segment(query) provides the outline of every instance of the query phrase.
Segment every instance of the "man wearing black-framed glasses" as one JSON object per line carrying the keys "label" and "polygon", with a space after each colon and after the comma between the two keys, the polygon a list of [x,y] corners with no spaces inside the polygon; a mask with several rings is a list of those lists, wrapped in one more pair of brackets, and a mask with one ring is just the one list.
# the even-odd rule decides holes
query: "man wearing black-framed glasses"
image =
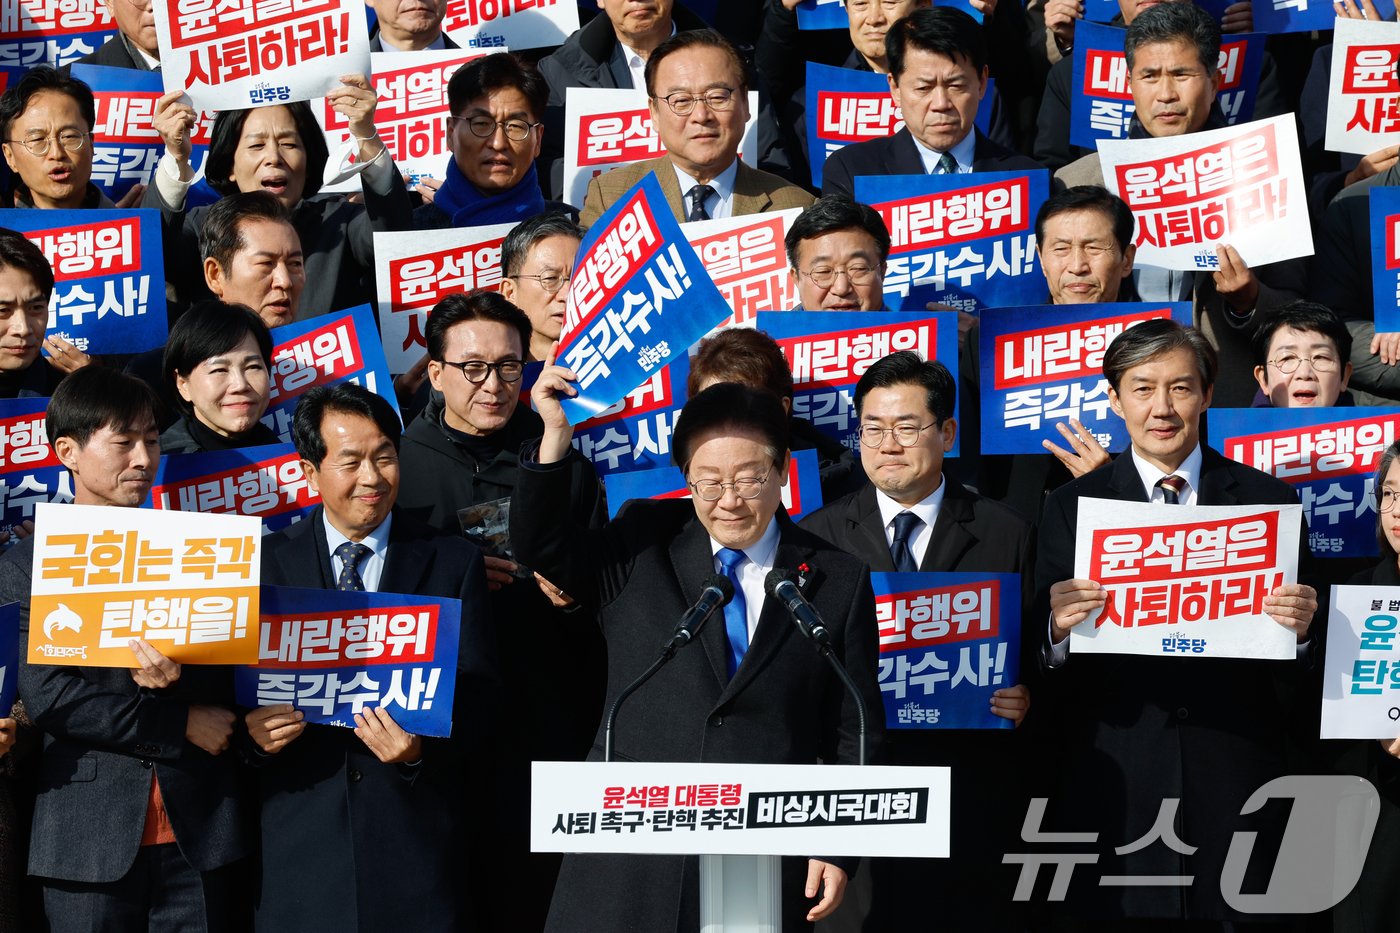
{"label": "man wearing black-framed glasses", "polygon": [[[528,805],[529,761],[580,759],[587,753],[600,712],[605,665],[601,636],[589,613],[577,609],[558,586],[514,562],[508,541],[485,557],[492,617],[500,622],[497,631],[509,712],[517,719],[503,730],[487,757],[498,765],[501,784],[492,790],[503,803],[492,811],[497,822],[488,829],[495,842],[490,863],[477,867],[487,879],[482,888],[499,894],[482,901],[481,929],[530,931],[542,928],[559,861],[558,856],[530,856],[525,822],[517,817]],[[451,535],[463,532],[462,510],[496,503],[508,515],[519,468],[519,450],[543,434],[541,418],[520,401],[524,354],[533,333],[529,318],[500,293],[480,291],[447,296],[432,309],[427,321],[428,376],[434,390],[424,411],[407,427],[401,444],[399,506],[405,513]],[[599,528],[606,518],[600,485],[590,463],[575,450],[567,458],[572,507],[557,518]]]}
{"label": "man wearing black-framed glasses", "polygon": [[110,208],[116,206],[91,183],[92,163],[91,135],[95,124],[95,102],[90,88],[84,83],[43,65],[28,72],[0,97],[0,147],[9,166],[18,178],[13,207],[51,209]]}
{"label": "man wearing black-framed glasses", "polygon": [[645,80],[651,118],[666,152],[661,158],[642,161],[598,176],[590,182],[580,220],[586,228],[648,173],[655,173],[677,220],[682,222],[731,217],[806,206],[814,200],[808,192],[775,175],[748,167],[737,157],[750,113],[748,98],[750,82],[744,60],[730,42],[714,30],[704,29],[678,33],[659,45],[646,61]]}

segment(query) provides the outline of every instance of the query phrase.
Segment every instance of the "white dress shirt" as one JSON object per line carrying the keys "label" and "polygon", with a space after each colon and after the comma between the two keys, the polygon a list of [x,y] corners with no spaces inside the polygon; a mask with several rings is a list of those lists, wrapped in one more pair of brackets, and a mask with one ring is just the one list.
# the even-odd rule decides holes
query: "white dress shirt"
{"label": "white dress shirt", "polygon": [[[733,198],[739,160],[736,155],[734,162],[726,169],[708,183],[716,193],[706,197],[705,206],[711,219],[728,218],[733,215]],[[672,162],[681,194],[682,216],[688,215],[690,206],[688,192],[700,182],[682,170]]]}
{"label": "white dress shirt", "polygon": [[[960,142],[947,151],[958,163],[957,174],[972,174],[975,155],[976,131],[972,130]],[[913,136],[916,147],[924,164],[925,174],[933,174],[944,153],[927,147],[917,137]]]}
{"label": "white dress shirt", "polygon": [[941,477],[939,485],[932,493],[914,505],[906,508],[877,488],[876,497],[884,529],[887,546],[892,547],[895,533],[894,518],[906,511],[912,512],[922,520],[923,524],[917,527],[909,542],[911,554],[917,566],[922,566],[947,486],[947,477]]}
{"label": "white dress shirt", "polygon": [[[775,519],[770,519],[769,525],[759,540],[750,547],[742,549],[747,559],[740,563],[736,570],[740,588],[744,597],[749,641],[751,646],[766,596],[765,585],[767,575],[773,568],[779,538],[778,523]],[[726,546],[711,538],[711,545],[715,571],[723,575],[724,570],[717,555],[719,550]]]}
{"label": "white dress shirt", "polygon": [[[371,552],[358,563],[357,568],[366,591],[378,592],[387,552],[392,519],[392,512],[373,532],[358,543],[370,548]],[[343,562],[334,554],[337,548],[350,540],[332,525],[323,508],[322,519],[330,555],[334,579],[338,581],[343,567]]]}

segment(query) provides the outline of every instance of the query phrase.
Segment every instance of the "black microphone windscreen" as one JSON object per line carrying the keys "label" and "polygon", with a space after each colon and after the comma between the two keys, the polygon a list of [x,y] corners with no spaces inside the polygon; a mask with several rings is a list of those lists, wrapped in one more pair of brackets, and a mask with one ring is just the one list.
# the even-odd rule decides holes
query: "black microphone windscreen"
{"label": "black microphone windscreen", "polygon": [[775,568],[766,575],[765,582],[765,591],[767,595],[773,596],[778,585],[785,581],[791,581],[795,580],[795,575],[792,571],[781,568]]}
{"label": "black microphone windscreen", "polygon": [[723,605],[731,601],[734,595],[734,590],[733,585],[726,575],[716,573],[707,578],[703,584],[702,589],[712,587],[718,589],[723,595]]}

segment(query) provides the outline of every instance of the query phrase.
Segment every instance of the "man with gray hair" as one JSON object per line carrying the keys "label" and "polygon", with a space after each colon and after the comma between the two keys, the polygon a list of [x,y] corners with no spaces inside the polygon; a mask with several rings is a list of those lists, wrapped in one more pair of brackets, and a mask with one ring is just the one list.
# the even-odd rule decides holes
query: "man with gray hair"
{"label": "man with gray hair", "polygon": [[[1026,624],[1041,627],[1048,711],[1044,722],[1059,761],[1050,811],[1040,828],[1096,834],[1096,875],[1164,879],[1156,884],[1116,886],[1070,883],[1070,912],[1104,923],[1091,929],[1124,930],[1124,919],[1232,922],[1251,919],[1228,906],[1221,894],[1226,855],[1236,831],[1258,831],[1266,846],[1281,838],[1286,811],[1240,816],[1245,800],[1262,785],[1286,772],[1285,752],[1296,724],[1285,714],[1313,658],[1310,626],[1318,606],[1316,590],[1300,583],[1277,586],[1263,601],[1264,612],[1297,635],[1297,660],[1289,664],[1252,660],[1181,661],[1167,658],[1070,652],[1069,632],[1107,604],[1101,583],[1074,576],[1078,503],[1084,497],[1161,505],[1284,505],[1298,502],[1294,489],[1274,477],[1227,459],[1201,442],[1200,418],[1211,402],[1218,359],[1202,333],[1169,320],[1155,320],[1129,327],[1111,343],[1102,361],[1112,407],[1125,420],[1132,445],[1112,463],[1052,491],[1044,510],[1037,553],[1035,608]],[[1307,527],[1300,534],[1300,562],[1307,561]],[[1266,873],[1273,861],[1258,857]]]}
{"label": "man with gray hair", "polygon": [[503,241],[501,258],[502,278],[500,293],[527,315],[533,330],[524,356],[527,362],[543,361],[560,335],[565,317],[568,286],[582,234],[581,228],[567,215],[550,213],[535,217],[516,226]]}
{"label": "man with gray hair", "polygon": [[[1211,15],[1192,2],[1161,3],[1136,15],[1126,33],[1125,51],[1135,111],[1128,138],[1166,138],[1225,127],[1227,121],[1215,102],[1222,78],[1218,66],[1221,30]],[[1251,377],[1249,340],[1258,312],[1265,312],[1304,295],[1307,283],[1305,261],[1291,260],[1251,269],[1232,245],[1220,244],[1216,249],[1218,268],[1213,273],[1172,270],[1138,264],[1132,274],[1138,293],[1144,301],[1193,301],[1194,321],[1224,360],[1219,388],[1221,405],[1247,408],[1255,390]],[[1104,184],[1098,153],[1092,153],[1060,169],[1054,177],[1063,187]]]}

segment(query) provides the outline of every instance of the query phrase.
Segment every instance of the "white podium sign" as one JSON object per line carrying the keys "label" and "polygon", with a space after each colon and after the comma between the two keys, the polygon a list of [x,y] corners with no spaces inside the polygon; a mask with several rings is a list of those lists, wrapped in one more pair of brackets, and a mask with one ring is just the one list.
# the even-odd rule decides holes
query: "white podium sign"
{"label": "white podium sign", "polygon": [[531,850],[537,852],[732,855],[834,855],[944,858],[949,855],[949,768],[935,767],[667,763],[535,762],[532,767]]}

